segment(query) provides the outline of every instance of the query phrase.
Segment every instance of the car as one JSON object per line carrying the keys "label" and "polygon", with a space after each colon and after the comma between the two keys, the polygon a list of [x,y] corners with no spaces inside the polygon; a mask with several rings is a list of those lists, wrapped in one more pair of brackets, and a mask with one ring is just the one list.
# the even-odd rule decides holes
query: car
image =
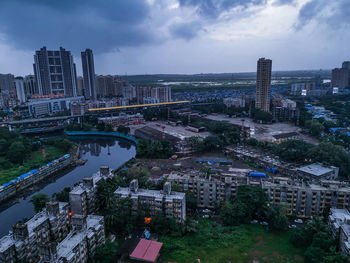
{"label": "car", "polygon": [[293,224],[288,226],[290,227],[288,228],[293,229],[297,227],[297,226]]}
{"label": "car", "polygon": [[210,213],[212,211],[208,209],[204,209],[203,212],[204,213]]}
{"label": "car", "polygon": [[294,221],[295,223],[302,224],[303,222],[303,220],[301,219],[295,219]]}
{"label": "car", "polygon": [[253,224],[257,224],[258,222],[258,220],[253,220],[249,223]]}
{"label": "car", "polygon": [[202,218],[209,218],[209,215],[202,215]]}

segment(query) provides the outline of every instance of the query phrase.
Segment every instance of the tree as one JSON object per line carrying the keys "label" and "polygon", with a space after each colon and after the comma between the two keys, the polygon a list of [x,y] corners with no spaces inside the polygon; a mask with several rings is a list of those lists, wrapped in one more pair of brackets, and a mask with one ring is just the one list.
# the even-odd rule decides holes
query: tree
{"label": "tree", "polygon": [[335,145],[329,142],[322,142],[318,145],[313,147],[309,150],[307,154],[309,159],[310,159],[314,162],[322,162],[330,164],[336,166],[340,168],[340,173],[345,176],[347,176],[350,172],[350,157],[348,153],[344,150],[344,148],[338,145]]}
{"label": "tree", "polygon": [[321,135],[325,128],[324,127],[318,120],[314,119],[312,120],[306,121],[305,125],[310,131],[310,132],[312,135],[317,137]]}
{"label": "tree", "polygon": [[8,142],[4,139],[0,139],[0,155],[5,155],[7,153],[8,147]]}
{"label": "tree", "polygon": [[286,230],[289,222],[287,216],[287,209],[285,206],[277,205],[272,205],[271,207],[270,205],[267,211],[267,220],[269,224],[269,226],[273,229],[281,231],[282,230]]}
{"label": "tree", "polygon": [[98,131],[104,131],[105,129],[105,123],[104,122],[100,122],[96,125],[98,126],[96,127]]}
{"label": "tree", "polygon": [[105,127],[105,132],[113,132],[114,130],[113,126],[111,124],[107,124]]}
{"label": "tree", "polygon": [[72,142],[67,139],[63,139],[59,140],[56,140],[54,144],[55,144],[56,147],[61,149],[66,152],[69,151],[69,150],[72,146]]}
{"label": "tree", "polygon": [[26,155],[26,150],[22,142],[21,142],[15,141],[17,142],[13,142],[9,148],[8,152],[7,153],[7,157],[11,162],[16,163],[23,163],[23,161]]}
{"label": "tree", "polygon": [[224,145],[224,142],[219,138],[221,137],[215,136],[209,136],[205,138],[203,142],[204,146],[204,149],[207,150],[221,149]]}
{"label": "tree", "polygon": [[99,263],[115,263],[118,261],[118,257],[117,242],[114,242],[108,241],[103,245],[98,247],[95,252],[94,257],[94,262]]}
{"label": "tree", "polygon": [[119,127],[118,125],[117,132],[118,132],[126,135],[130,133],[130,128],[126,126],[120,125]]}
{"label": "tree", "polygon": [[198,137],[194,136],[193,136],[188,139],[190,142],[192,149],[196,152],[202,152],[204,149],[204,143],[202,139]]}
{"label": "tree", "polygon": [[326,254],[326,252],[322,249],[318,247],[315,247],[311,246],[309,247],[308,247],[304,254],[304,262],[307,263],[317,263],[322,262],[322,261]]}
{"label": "tree", "polygon": [[247,212],[249,209],[245,204],[239,201],[232,202],[234,203],[227,202],[223,205],[220,211],[220,217],[224,224],[229,225],[238,225],[242,223],[247,222],[251,218],[247,218]]}
{"label": "tree", "polygon": [[290,240],[290,241],[295,247],[304,248],[309,247],[312,241],[313,235],[313,233],[309,229],[297,228],[296,228],[291,231]]}
{"label": "tree", "polygon": [[254,109],[252,113],[254,121],[255,120],[266,122],[271,122],[273,118],[273,117],[270,113],[263,111],[259,109]]}
{"label": "tree", "polygon": [[197,200],[196,196],[192,192],[188,190],[186,193],[186,207],[188,210],[192,210],[192,211],[196,209],[197,207]]}
{"label": "tree", "polygon": [[46,194],[40,193],[38,194],[33,196],[30,201],[31,202],[33,203],[35,212],[37,213],[40,212],[45,206],[47,201],[48,202],[50,200],[48,196]]}
{"label": "tree", "polygon": [[349,263],[348,259],[340,254],[338,251],[337,253],[335,247],[332,247],[330,253],[324,257],[322,263]]}
{"label": "tree", "polygon": [[53,198],[57,201],[62,202],[69,202],[69,193],[71,190],[71,188],[70,187],[66,187],[60,192],[58,192],[53,194]]}
{"label": "tree", "polygon": [[287,140],[278,145],[275,146],[273,150],[274,153],[279,156],[284,160],[287,161],[298,162],[302,162],[307,158],[307,154],[309,150],[309,149],[313,147],[312,145],[301,140]]}

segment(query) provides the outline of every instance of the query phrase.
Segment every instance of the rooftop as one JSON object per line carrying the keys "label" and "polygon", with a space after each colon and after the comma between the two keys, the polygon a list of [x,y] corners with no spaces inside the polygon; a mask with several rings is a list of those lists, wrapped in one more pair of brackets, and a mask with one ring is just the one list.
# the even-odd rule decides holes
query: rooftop
{"label": "rooftop", "polygon": [[130,254],[130,258],[147,262],[155,262],[158,256],[163,243],[158,242],[144,239],[140,239],[140,240],[133,252]]}
{"label": "rooftop", "polygon": [[120,187],[113,193],[122,195],[122,197],[126,197],[130,194],[133,196],[142,196],[153,197],[157,199],[161,199],[164,197],[166,197],[172,199],[182,199],[185,197],[185,193],[179,192],[174,192],[172,191],[170,195],[163,194],[162,191],[153,190],[145,189],[139,189],[135,192],[131,191],[129,188],[125,187]]}
{"label": "rooftop", "polygon": [[313,163],[315,164],[312,164],[298,168],[296,169],[299,171],[316,176],[321,176],[328,173],[332,172],[333,170],[332,168],[323,166],[323,165],[317,163]]}

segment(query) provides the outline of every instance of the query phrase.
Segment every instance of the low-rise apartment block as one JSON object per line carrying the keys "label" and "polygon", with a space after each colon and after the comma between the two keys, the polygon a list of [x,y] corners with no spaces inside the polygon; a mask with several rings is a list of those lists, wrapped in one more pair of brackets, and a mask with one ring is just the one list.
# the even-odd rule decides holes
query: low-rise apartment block
{"label": "low-rise apartment block", "polygon": [[48,202],[45,209],[41,212],[36,214],[33,218],[24,223],[16,223],[13,227],[13,231],[9,234],[0,239],[0,262],[7,262],[11,263],[20,260],[26,259],[32,262],[48,262],[49,258],[46,256],[51,254],[50,253],[51,248],[55,246],[55,242],[61,241],[69,232],[69,221],[68,210],[69,208],[68,203]]}
{"label": "low-rise apartment block", "polygon": [[241,169],[232,169],[230,173],[215,174],[208,176],[196,170],[184,173],[173,172],[168,177],[168,181],[172,183],[176,183],[182,186],[184,191],[190,190],[197,198],[197,205],[201,208],[214,208],[218,202],[224,202],[235,196],[238,186],[243,185],[250,185],[263,188],[269,196],[271,203],[278,204],[286,204],[288,207],[288,213],[296,215],[300,217],[309,217],[317,215],[322,215],[323,211],[331,207],[338,208],[348,208],[350,204],[350,185],[339,181],[321,180],[320,182],[308,183],[298,179],[293,179],[285,177],[278,177],[268,178],[252,176],[249,170]]}
{"label": "low-rise apartment block", "polygon": [[330,214],[328,220],[328,225],[333,237],[337,242],[339,247],[340,252],[345,256],[350,257],[350,214],[348,210],[346,209],[335,209],[331,208],[330,210]]}
{"label": "low-rise apartment block", "polygon": [[282,177],[275,177],[274,179],[267,181],[263,181],[262,188],[265,189],[270,198],[270,202],[277,204],[288,204],[288,213],[296,215],[300,217],[309,217],[317,215],[318,216],[322,215],[325,209],[332,208],[339,208],[341,209],[349,207],[350,203],[350,185],[336,181],[322,180],[318,183],[305,183],[300,180],[294,180]]}
{"label": "low-rise apartment block", "polygon": [[162,212],[168,217],[172,217],[179,223],[183,223],[186,219],[186,198],[185,193],[171,191],[171,185],[169,182],[165,183],[162,191],[143,189],[139,189],[137,180],[133,180],[130,184],[129,188],[119,187],[114,193],[117,200],[129,197],[133,202],[132,213],[136,215],[141,205],[147,204],[149,207],[151,215],[154,215],[158,212]]}
{"label": "low-rise apartment block", "polygon": [[103,165],[98,172],[91,177],[84,178],[82,183],[77,186],[73,188],[69,194],[69,200],[71,208],[72,215],[81,215],[86,216],[89,214],[93,214],[97,209],[97,198],[96,194],[97,190],[97,184],[101,179],[105,179],[113,177],[113,174],[110,168]]}
{"label": "low-rise apartment block", "polygon": [[80,216],[72,217],[73,232],[72,230],[63,241],[59,243],[56,249],[55,258],[54,262],[63,263],[87,262],[89,257],[93,256],[95,251],[98,246],[105,243],[105,239],[104,218],[101,216],[91,215],[86,216],[88,217]]}
{"label": "low-rise apartment block", "polygon": [[260,185],[260,180],[248,177],[249,170],[245,169],[231,169],[231,172],[220,174],[207,175],[198,171],[194,170],[187,172],[188,173],[172,172],[168,177],[166,181],[180,185],[184,191],[190,191],[197,197],[197,206],[201,208],[208,208],[213,209],[219,203],[230,199],[231,197],[236,195],[237,186],[246,184],[255,185]]}

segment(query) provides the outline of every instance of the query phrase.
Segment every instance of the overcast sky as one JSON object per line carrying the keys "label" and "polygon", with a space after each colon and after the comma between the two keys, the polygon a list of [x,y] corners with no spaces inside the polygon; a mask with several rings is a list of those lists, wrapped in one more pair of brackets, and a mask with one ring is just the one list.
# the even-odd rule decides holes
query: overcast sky
{"label": "overcast sky", "polygon": [[350,60],[350,0],[345,0],[0,0],[0,73],[12,73],[16,75],[32,74],[33,55],[36,50],[45,45],[50,49],[56,49],[60,46],[72,51],[80,75],[81,73],[80,51],[91,47],[95,56],[95,70],[97,74],[110,74],[199,73],[244,72],[256,70],[256,61],[260,56],[273,59],[273,70],[318,69],[327,69],[339,66],[343,60]]}

